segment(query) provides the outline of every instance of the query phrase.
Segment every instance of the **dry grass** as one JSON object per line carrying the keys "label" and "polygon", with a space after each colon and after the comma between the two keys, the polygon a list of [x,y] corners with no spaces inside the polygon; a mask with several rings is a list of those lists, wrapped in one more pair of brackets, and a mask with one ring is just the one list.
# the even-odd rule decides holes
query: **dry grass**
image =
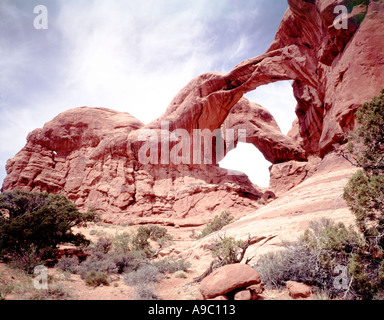
{"label": "dry grass", "polygon": [[48,274],[48,289],[36,289],[34,286],[34,275],[30,275],[15,267],[1,264],[0,281],[0,299],[5,300],[11,299],[12,300],[63,300],[74,299],[70,290],[61,284],[61,279],[55,275]]}

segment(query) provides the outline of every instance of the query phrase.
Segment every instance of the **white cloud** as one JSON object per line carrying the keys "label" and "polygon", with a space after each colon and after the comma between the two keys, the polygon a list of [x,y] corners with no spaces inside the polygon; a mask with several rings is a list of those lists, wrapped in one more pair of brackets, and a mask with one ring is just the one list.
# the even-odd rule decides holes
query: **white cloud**
{"label": "white cloud", "polygon": [[207,40],[204,36],[204,27],[198,19],[199,5],[203,1],[194,2],[194,6],[188,7],[174,15],[166,15],[166,5],[152,2],[151,10],[144,13],[147,6],[132,8],[132,2],[114,2],[111,6],[110,1],[96,1],[74,9],[72,5],[64,5],[59,18],[62,35],[66,42],[67,59],[64,66],[65,80],[63,84],[70,102],[77,102],[77,104],[92,106],[100,105],[114,109],[127,111],[146,123],[154,120],[163,113],[174,96],[188,81],[214,63],[214,54],[206,54]]}

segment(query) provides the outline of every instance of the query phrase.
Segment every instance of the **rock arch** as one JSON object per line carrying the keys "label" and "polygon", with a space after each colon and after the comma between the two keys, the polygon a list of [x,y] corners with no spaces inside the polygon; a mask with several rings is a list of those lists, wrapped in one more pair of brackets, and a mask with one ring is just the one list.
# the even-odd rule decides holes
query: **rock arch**
{"label": "rock arch", "polygon": [[[146,126],[127,114],[99,108],[78,108],[64,112],[43,127],[29,134],[26,146],[6,164],[7,175],[2,186],[2,192],[17,188],[65,194],[81,207],[93,206],[104,213],[112,221],[124,222],[132,216],[149,218],[155,214],[167,218],[182,218],[212,214],[224,208],[240,212],[257,208],[256,200],[262,198],[263,192],[243,175],[231,176],[217,166],[144,166],[136,160],[141,143],[136,137],[144,129],[161,130],[161,121],[168,121],[171,130],[184,129],[191,134],[194,129],[208,129],[245,127],[247,131],[247,142],[254,144],[273,165],[271,169],[271,183],[275,190],[285,190],[304,180],[310,170],[306,163],[321,157],[333,150],[333,144],[345,142],[344,133],[354,127],[354,111],[364,102],[369,100],[383,87],[384,59],[382,26],[384,22],[384,3],[372,0],[346,1],[322,0],[288,0],[290,6],[283,18],[274,41],[264,54],[241,62],[228,73],[207,73],[195,78],[178,93],[162,116]],[[288,135],[284,136],[267,110],[243,98],[244,94],[266,84],[280,80],[293,80],[294,95],[298,103],[296,109],[297,119]],[[335,16],[333,10],[336,4],[348,6],[348,30],[337,30],[333,26]]]}

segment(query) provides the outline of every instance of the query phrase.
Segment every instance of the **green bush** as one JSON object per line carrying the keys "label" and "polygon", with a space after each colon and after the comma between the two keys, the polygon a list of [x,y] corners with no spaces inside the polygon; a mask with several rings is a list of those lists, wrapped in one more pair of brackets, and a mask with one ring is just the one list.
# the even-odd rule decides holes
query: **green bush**
{"label": "green bush", "polygon": [[84,278],[85,283],[89,286],[98,287],[96,286],[103,285],[108,285],[109,283],[107,274],[104,272],[92,270],[87,272]]}
{"label": "green bush", "polygon": [[234,217],[232,216],[230,211],[225,210],[219,215],[221,216],[215,216],[214,220],[206,225],[206,226],[202,231],[200,234],[196,235],[195,232],[192,233],[191,238],[200,239],[212,233],[220,230],[225,226],[231,223],[234,219]]}
{"label": "green bush", "polygon": [[[356,224],[367,239],[381,235],[384,231],[384,175],[374,175],[362,170],[358,170],[349,181],[344,190],[344,198],[352,211],[355,215],[356,219]],[[381,236],[378,243],[381,247],[384,247],[383,237]]]}
{"label": "green bush", "polygon": [[336,224],[329,219],[324,218],[319,221],[314,221],[310,222],[309,227],[305,232],[301,239],[302,242],[306,247],[317,255],[319,261],[325,269],[332,269],[338,265],[346,266],[354,251],[355,252],[363,242],[362,237],[350,227],[348,230],[343,223],[338,223]]}
{"label": "green bush", "polygon": [[350,289],[347,293],[346,289],[338,289],[334,284],[335,279],[338,275],[335,271],[337,266],[347,267],[354,253],[358,250],[362,240],[358,233],[351,229],[347,229],[342,223],[335,223],[328,219],[320,219],[322,220],[310,223],[310,228],[305,231],[303,235],[298,241],[283,243],[283,250],[267,254],[260,257],[257,263],[254,267],[259,273],[263,282],[268,286],[280,289],[284,286],[286,281],[292,280],[312,285],[317,288],[319,292],[327,292],[328,296],[332,298],[338,297],[347,298],[355,298],[355,292]]}
{"label": "green bush", "polygon": [[382,89],[378,97],[372,97],[371,101],[365,103],[356,111],[356,120],[357,124],[356,129],[349,133],[349,140],[347,146],[349,154],[344,156],[349,160],[369,173],[378,174],[383,173],[384,169],[384,151],[383,147],[384,143],[384,89]]}
{"label": "green bush", "polygon": [[[173,238],[168,234],[166,229],[156,226],[151,225],[149,226],[140,226],[137,230],[136,235],[135,233],[131,239],[132,251],[141,251],[145,253],[148,258],[153,258],[157,256],[161,249],[169,243]],[[153,249],[150,244],[149,240],[155,241],[158,247],[157,249]]]}
{"label": "green bush", "polygon": [[354,281],[353,286],[356,291],[361,297],[363,299],[377,299],[382,300],[384,292],[384,262],[382,259],[374,258],[366,253],[359,252],[353,255],[348,266],[348,270],[353,277]]}
{"label": "green bush", "polygon": [[361,168],[349,181],[344,190],[344,198],[356,218],[356,224],[364,237],[364,241],[352,256],[349,265],[349,271],[353,278],[352,286],[358,295],[363,299],[372,299],[384,297],[384,189],[384,89],[382,89],[380,95],[375,97],[356,111],[357,126],[354,131],[350,133],[348,147],[349,154],[343,156],[357,166]]}
{"label": "green bush", "polygon": [[228,264],[240,263],[242,259],[244,251],[243,249],[245,242],[241,240],[237,240],[233,237],[222,236],[218,238],[210,247],[211,252],[213,257],[216,258],[225,265]]}
{"label": "green bush", "polygon": [[89,241],[82,235],[72,233],[72,228],[76,226],[97,220],[98,216],[93,209],[85,213],[78,212],[77,206],[61,195],[13,190],[15,191],[0,194],[0,210],[8,213],[0,215],[0,232],[2,235],[3,249],[6,253],[13,252],[19,253],[27,251],[33,246],[37,254],[41,255],[42,259],[46,259],[52,257],[53,253],[59,244],[69,242],[78,245],[88,245]]}
{"label": "green bush", "polygon": [[113,246],[116,251],[121,252],[124,254],[130,251],[131,251],[131,236],[129,233],[125,232],[124,233],[118,234],[114,236],[112,240]]}

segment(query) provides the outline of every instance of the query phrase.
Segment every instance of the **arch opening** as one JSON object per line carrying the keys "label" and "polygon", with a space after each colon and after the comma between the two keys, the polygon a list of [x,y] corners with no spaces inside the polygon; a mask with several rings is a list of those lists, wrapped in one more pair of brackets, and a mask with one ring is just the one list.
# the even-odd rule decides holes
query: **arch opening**
{"label": "arch opening", "polygon": [[293,80],[286,80],[284,81],[280,81],[261,86],[256,89],[245,94],[244,96],[251,101],[253,101],[266,108],[272,114],[280,128],[281,132],[286,135],[292,127],[293,121],[297,118],[295,110],[297,102],[294,96],[292,86]]}
{"label": "arch opening", "polygon": [[229,151],[225,158],[219,162],[220,167],[226,169],[240,171],[247,175],[251,182],[261,187],[269,187],[270,176],[269,172],[269,168],[271,165],[271,163],[265,159],[263,155],[254,145],[247,143],[242,143],[240,142],[235,149]]}
{"label": "arch opening", "polygon": [[[297,117],[295,110],[297,103],[293,93],[292,80],[280,81],[258,87],[257,89],[244,95],[244,97],[266,108],[271,113],[278,125],[283,135],[287,135],[291,129],[294,121]],[[269,169],[272,163],[267,161],[259,149],[250,143],[239,142],[236,148],[228,152],[224,159],[219,162],[220,167],[231,170],[239,171],[245,173],[249,178],[251,182],[261,187],[265,188],[269,187],[270,179],[270,174]]]}

